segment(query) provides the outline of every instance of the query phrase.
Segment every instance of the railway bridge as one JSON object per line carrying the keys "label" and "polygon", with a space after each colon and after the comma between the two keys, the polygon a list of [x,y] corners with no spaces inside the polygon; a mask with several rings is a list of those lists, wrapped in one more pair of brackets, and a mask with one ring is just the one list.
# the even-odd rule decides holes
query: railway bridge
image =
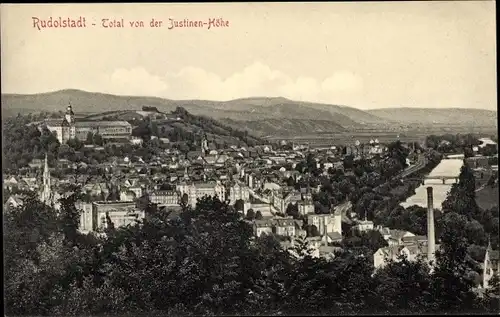
{"label": "railway bridge", "polygon": [[447,184],[446,181],[449,180],[454,180],[455,183],[458,183],[459,177],[460,176],[427,176],[423,178],[407,178],[404,180],[411,180],[420,181],[422,185],[425,185],[425,181],[428,180],[441,180],[443,185]]}

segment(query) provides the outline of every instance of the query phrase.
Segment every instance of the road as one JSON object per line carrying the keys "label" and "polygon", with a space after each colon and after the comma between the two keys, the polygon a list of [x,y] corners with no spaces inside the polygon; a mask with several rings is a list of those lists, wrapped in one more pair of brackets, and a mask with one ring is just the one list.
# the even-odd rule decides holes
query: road
{"label": "road", "polygon": [[427,162],[427,160],[424,155],[419,155],[419,156],[416,163],[413,165],[411,165],[404,170],[399,176],[400,178],[404,178],[416,172],[417,172],[426,166]]}

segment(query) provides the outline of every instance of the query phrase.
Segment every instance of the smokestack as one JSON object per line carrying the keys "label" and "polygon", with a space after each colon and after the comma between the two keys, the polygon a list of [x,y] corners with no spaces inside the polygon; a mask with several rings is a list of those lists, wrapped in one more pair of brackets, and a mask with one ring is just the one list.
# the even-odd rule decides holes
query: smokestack
{"label": "smokestack", "polygon": [[427,200],[428,204],[427,211],[427,237],[428,241],[427,250],[427,256],[428,262],[432,261],[433,263],[435,260],[435,240],[434,217],[433,194],[433,187],[427,187]]}

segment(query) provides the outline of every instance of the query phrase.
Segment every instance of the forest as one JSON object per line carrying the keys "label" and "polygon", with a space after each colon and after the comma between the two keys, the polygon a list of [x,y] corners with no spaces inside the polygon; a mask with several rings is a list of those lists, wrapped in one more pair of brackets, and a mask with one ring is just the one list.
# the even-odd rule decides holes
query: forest
{"label": "forest", "polygon": [[77,230],[80,217],[74,203],[79,199],[80,189],[74,188],[71,195],[61,199],[61,211],[57,213],[33,197],[27,197],[23,206],[4,212],[5,300],[7,315],[31,315],[60,316],[120,314],[156,316],[161,315],[274,315],[303,314],[312,315],[376,313],[422,313],[498,312],[498,277],[494,278],[493,288],[480,297],[473,291],[474,282],[466,255],[468,246],[466,232],[468,217],[459,212],[449,211],[443,217],[439,237],[442,248],[437,254],[437,262],[433,272],[422,261],[410,262],[403,257],[373,274],[373,262],[365,245],[348,244],[330,261],[309,256],[306,241],[298,241],[295,251],[301,256],[296,258],[281,248],[277,239],[273,234],[253,239],[251,227],[235,209],[214,197],[202,198],[194,209],[184,205],[181,215],[174,217],[167,212],[160,212],[150,206],[146,206],[147,216],[133,225],[116,228],[110,219],[104,235],[82,234]]}

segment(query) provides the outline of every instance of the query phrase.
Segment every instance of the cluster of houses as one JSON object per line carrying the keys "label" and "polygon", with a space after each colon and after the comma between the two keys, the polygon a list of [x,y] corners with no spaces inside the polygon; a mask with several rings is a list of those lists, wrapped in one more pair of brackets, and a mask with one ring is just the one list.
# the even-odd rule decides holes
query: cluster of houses
{"label": "cluster of houses", "polygon": [[[60,159],[54,167],[48,167],[47,160],[34,160],[25,174],[4,175],[4,188],[13,192],[22,190],[38,192],[41,200],[58,208],[57,199],[65,194],[66,185],[80,184],[88,199],[78,202],[78,207],[81,211],[80,231],[85,232],[102,231],[110,220],[116,226],[125,226],[147,216],[140,202],[145,199],[162,209],[179,210],[182,202],[194,207],[199,199],[205,196],[215,196],[233,205],[238,201],[242,202],[240,210],[251,224],[255,237],[270,234],[280,237],[282,246],[293,254],[298,240],[302,239],[306,241],[312,256],[318,257],[333,258],[340,249],[339,244],[343,239],[342,222],[350,222],[354,231],[378,230],[387,242],[389,246],[377,250],[373,257],[375,269],[383,268],[389,260],[398,260],[398,256],[404,254],[410,260],[429,257],[429,245],[433,251],[437,246],[425,236],[417,236],[413,233],[374,226],[373,222],[366,219],[353,222],[350,216],[351,204],[347,203],[335,207],[328,214],[316,214],[312,196],[319,188],[303,188],[299,190],[289,184],[291,178],[294,183],[304,176],[294,168],[305,159],[304,147],[293,146],[291,150],[276,150],[270,145],[255,146],[249,148],[232,146],[225,149],[216,149],[203,139],[200,150],[183,154],[173,149],[165,149],[163,154],[145,162],[141,157],[113,157],[98,166],[107,174],[94,176],[89,182],[89,175],[67,175],[57,178],[51,176],[52,170],[64,167],[82,167],[81,163],[72,163]],[[335,147],[313,150],[317,168],[326,173],[329,168],[343,169],[342,155],[366,156],[381,154],[387,149],[376,140],[372,140],[367,146],[347,146],[344,151]],[[486,254],[483,274],[485,287],[494,272],[498,272],[498,252],[490,249]],[[17,207],[24,204],[20,195],[11,195],[4,207]],[[287,215],[287,210],[291,205],[299,212],[295,218]],[[70,130],[61,132],[61,138],[71,138],[76,132]],[[250,209],[261,214],[258,219],[248,217]],[[68,109],[68,121],[73,122],[72,111]],[[115,133],[122,133],[122,130],[109,130]]]}

